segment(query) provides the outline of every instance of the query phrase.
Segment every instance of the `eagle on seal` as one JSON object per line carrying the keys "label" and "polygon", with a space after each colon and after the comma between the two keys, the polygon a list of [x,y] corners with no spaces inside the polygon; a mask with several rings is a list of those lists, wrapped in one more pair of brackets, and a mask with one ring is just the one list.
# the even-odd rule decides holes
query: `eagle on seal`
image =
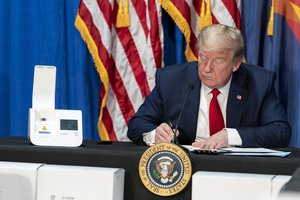
{"label": "eagle on seal", "polygon": [[[168,181],[172,182],[173,178],[178,174],[175,172],[173,173],[176,162],[171,159],[170,157],[164,156],[155,161],[156,165],[156,169],[159,174],[159,177],[157,178],[160,178],[162,183],[167,183]],[[173,175],[170,174],[174,173],[173,174]]]}

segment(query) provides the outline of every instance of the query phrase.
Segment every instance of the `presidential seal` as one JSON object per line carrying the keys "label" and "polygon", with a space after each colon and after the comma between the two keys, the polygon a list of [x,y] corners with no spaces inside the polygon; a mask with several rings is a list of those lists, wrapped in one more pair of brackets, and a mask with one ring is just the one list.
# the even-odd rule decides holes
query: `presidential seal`
{"label": "presidential seal", "polygon": [[148,148],[143,154],[140,160],[139,165],[139,174],[142,182],[147,189],[153,193],[162,196],[171,196],[176,194],[182,191],[186,187],[189,182],[191,176],[192,170],[191,163],[189,157],[185,151],[180,147],[174,144],[168,143],[161,143]]}

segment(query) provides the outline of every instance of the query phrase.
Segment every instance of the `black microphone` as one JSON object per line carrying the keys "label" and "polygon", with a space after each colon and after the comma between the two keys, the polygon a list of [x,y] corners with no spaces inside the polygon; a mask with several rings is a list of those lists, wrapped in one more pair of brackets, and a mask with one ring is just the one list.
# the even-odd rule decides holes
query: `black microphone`
{"label": "black microphone", "polygon": [[191,92],[194,88],[194,82],[188,82],[188,87],[187,85],[188,90],[187,94],[185,98],[182,106],[180,112],[175,128],[175,130],[173,132],[173,138],[171,142],[172,143],[176,144],[177,143],[178,143],[176,135],[177,129],[178,131],[178,126],[181,119],[182,114],[186,104],[188,98]]}

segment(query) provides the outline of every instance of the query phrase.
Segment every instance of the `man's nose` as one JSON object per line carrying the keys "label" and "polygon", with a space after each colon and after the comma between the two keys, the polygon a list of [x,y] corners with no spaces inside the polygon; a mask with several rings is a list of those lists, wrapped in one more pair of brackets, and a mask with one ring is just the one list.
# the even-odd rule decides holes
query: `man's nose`
{"label": "man's nose", "polygon": [[211,72],[212,70],[212,66],[213,64],[211,60],[209,59],[205,64],[205,69],[204,67],[205,72]]}

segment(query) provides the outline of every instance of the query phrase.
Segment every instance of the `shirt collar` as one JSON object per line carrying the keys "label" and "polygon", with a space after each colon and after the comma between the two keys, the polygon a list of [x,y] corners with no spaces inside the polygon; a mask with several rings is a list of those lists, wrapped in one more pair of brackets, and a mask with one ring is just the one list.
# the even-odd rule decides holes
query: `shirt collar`
{"label": "shirt collar", "polygon": [[[232,76],[231,76],[229,80],[225,86],[218,88],[217,88],[220,92],[222,94],[226,96],[228,95],[231,82]],[[214,88],[210,88],[208,87],[204,84],[203,83],[202,81],[201,83],[201,87],[204,91],[204,92],[205,95],[209,95],[210,93]]]}

